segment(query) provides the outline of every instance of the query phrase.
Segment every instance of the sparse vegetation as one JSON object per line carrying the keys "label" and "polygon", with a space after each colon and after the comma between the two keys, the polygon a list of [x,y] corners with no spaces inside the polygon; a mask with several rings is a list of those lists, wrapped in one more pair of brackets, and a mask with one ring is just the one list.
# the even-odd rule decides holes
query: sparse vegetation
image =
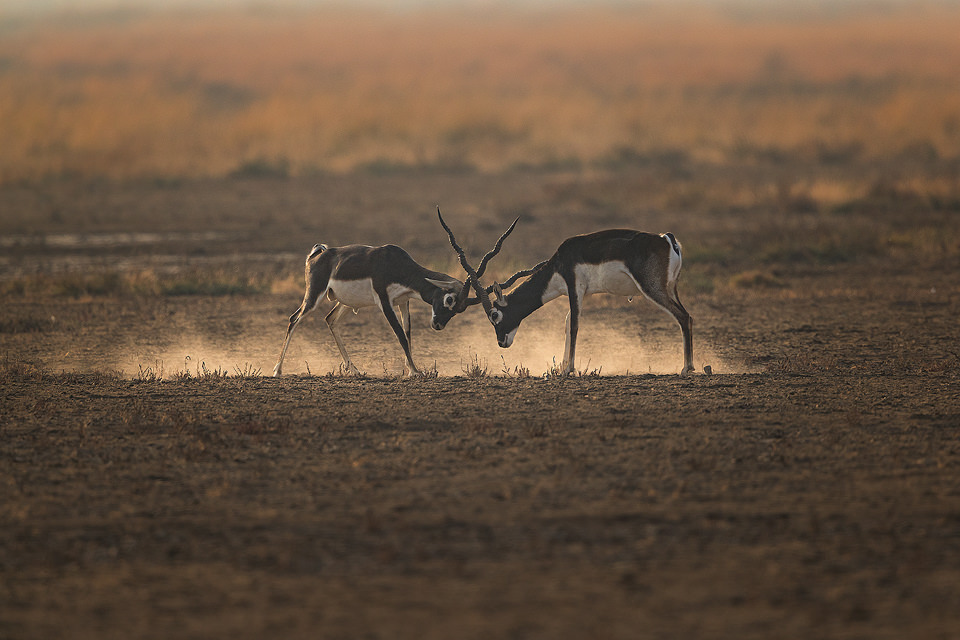
{"label": "sparse vegetation", "polygon": [[773,273],[766,272],[758,270],[751,270],[739,273],[731,277],[730,282],[731,286],[738,288],[747,288],[770,287],[777,288],[784,287],[785,283]]}
{"label": "sparse vegetation", "polygon": [[419,377],[425,379],[435,379],[439,377],[439,373],[436,360],[431,367],[425,369],[421,369]]}
{"label": "sparse vegetation", "polygon": [[461,368],[465,376],[472,379],[481,379],[487,377],[488,373],[488,368],[486,360],[480,358],[479,355],[474,354],[468,363],[466,364],[461,363]]}
{"label": "sparse vegetation", "polygon": [[0,282],[0,294],[20,297],[45,296],[80,298],[94,296],[215,296],[252,295],[271,290],[273,286],[272,278],[217,269],[206,270],[194,268],[185,271],[160,275],[151,269],[137,270],[112,270],[24,276]]}
{"label": "sparse vegetation", "polygon": [[[326,374],[328,378],[356,378],[365,376],[365,373],[361,371],[354,371],[349,368],[341,361],[335,368]],[[305,363],[308,375],[311,375],[309,364]],[[386,373],[386,368],[384,365],[384,370]]]}
{"label": "sparse vegetation", "polygon": [[529,368],[524,366],[521,364],[516,365],[511,369],[507,364],[504,357],[501,355],[502,365],[501,371],[504,376],[510,378],[515,378],[521,380],[529,379],[531,376]]}
{"label": "sparse vegetation", "polygon": [[[138,364],[138,370],[135,377],[138,382],[150,382],[148,383],[161,382],[164,378],[164,367],[163,362],[158,360],[152,365],[144,366],[142,363]],[[184,372],[181,373],[188,377],[189,373]]]}
{"label": "sparse vegetation", "polygon": [[553,357],[551,366],[541,375],[541,378],[548,379],[562,379],[566,377],[563,371],[562,365],[557,363],[556,357]]}
{"label": "sparse vegetation", "polygon": [[261,369],[249,363],[245,363],[242,368],[239,366],[234,366],[235,377],[243,379],[261,378]]}
{"label": "sparse vegetation", "polygon": [[42,367],[34,363],[26,361],[24,359],[5,354],[0,362],[0,380],[5,382],[24,379],[32,379],[37,380],[42,379],[44,375],[44,371]]}
{"label": "sparse vegetation", "polygon": [[55,320],[51,317],[43,319],[31,316],[27,317],[6,318],[0,319],[0,333],[16,334],[25,333],[42,333],[51,330],[55,325]]}
{"label": "sparse vegetation", "polygon": [[[190,369],[186,367],[182,370],[174,373],[171,379],[181,382],[193,380],[204,381],[211,381],[222,380],[228,377],[228,372],[224,369],[220,367],[208,368],[205,361],[201,360],[196,366],[195,372],[191,373]],[[237,377],[244,378],[245,376],[238,374]],[[239,372],[240,370],[234,367]]]}
{"label": "sparse vegetation", "polygon": [[145,365],[139,362],[137,372],[133,378],[139,382],[162,382],[166,380],[180,383],[194,381],[220,381],[230,378],[241,380],[261,378],[261,369],[249,363],[242,365],[233,365],[233,376],[225,369],[219,366],[208,367],[205,360],[200,360],[192,371],[190,366],[192,359],[188,356],[185,360],[183,368],[172,373],[167,377],[164,363],[161,359],[156,361],[151,365]]}
{"label": "sparse vegetation", "polygon": [[586,366],[582,369],[575,369],[574,374],[578,377],[591,377],[596,378],[601,377],[602,371],[602,366],[592,369],[591,370],[589,361]]}

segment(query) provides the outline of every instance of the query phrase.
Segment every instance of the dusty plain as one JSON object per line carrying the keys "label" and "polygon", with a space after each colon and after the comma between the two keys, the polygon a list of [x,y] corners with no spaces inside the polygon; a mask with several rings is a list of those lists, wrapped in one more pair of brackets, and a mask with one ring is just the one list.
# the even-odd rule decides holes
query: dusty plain
{"label": "dusty plain", "polygon": [[[732,234],[743,247],[763,247],[770,228],[839,225],[842,237],[861,243],[852,227],[894,237],[900,214],[766,214],[769,226],[722,231],[738,214],[651,217],[630,226],[674,229],[691,255],[681,293],[695,319],[695,364],[715,372],[680,379],[679,329],[649,302],[595,298],[585,313],[579,377],[550,376],[553,358],[562,351],[564,301],[552,302],[524,325],[512,350],[500,350],[477,307],[434,333],[423,304],[414,316],[414,357],[437,377],[402,379],[398,346],[380,314],[369,308],[347,321],[346,340],[365,377],[340,376],[338,354],[318,312],[295,334],[286,377],[268,378],[287,320],[301,297],[286,273],[300,271],[301,254],[249,255],[250,247],[273,241],[254,218],[232,238],[96,250],[19,247],[18,269],[40,271],[62,262],[136,261],[160,283],[173,254],[183,271],[198,267],[278,283],[281,290],[153,295],[127,292],[128,280],[69,274],[20,277],[24,287],[105,287],[103,293],[6,294],[1,315],[3,356],[0,533],[0,634],[4,637],[410,637],[954,637],[960,627],[960,384],[956,346],[960,288],[957,244],[937,245],[936,233],[956,243],[956,212],[919,212],[911,216],[911,237],[930,237],[930,251],[893,247],[824,264],[791,256],[789,264],[725,267],[715,257],[696,258],[698,243]],[[580,201],[598,185],[583,176],[529,175],[517,179],[474,176],[404,178],[406,197],[398,197],[398,179],[377,177],[208,183],[174,188],[117,187],[92,198],[103,215],[130,195],[170,212],[205,193],[225,218],[239,214],[220,200],[236,199],[271,220],[271,202],[302,198],[325,211],[338,191],[402,201],[386,214],[377,202],[349,202],[356,236],[330,219],[331,231],[283,241],[292,246],[332,239],[386,241],[396,232],[439,265],[449,258],[431,204],[446,201],[469,247],[489,243],[517,210],[525,215],[502,260],[540,259],[561,231],[549,222],[550,195],[562,184],[565,199]],[[469,222],[460,212],[482,195],[506,200]],[[643,175],[629,172],[595,179],[637,185]],[[366,215],[389,215],[396,229],[377,231]],[[294,201],[282,215],[310,208]],[[5,201],[26,197],[8,188]]]}
{"label": "dusty plain", "polygon": [[[68,23],[8,25],[1,31],[0,270],[0,638],[957,638],[960,630],[960,121],[955,73],[957,11],[944,4],[924,12],[724,18],[726,28],[613,11],[586,23],[582,14],[524,23],[534,35],[521,41],[507,19],[481,22],[453,17],[287,17],[271,12],[154,20],[133,13]],[[490,269],[498,279],[545,258],[568,236],[614,226],[673,232],[685,246],[680,295],[693,316],[696,375],[681,379],[680,329],[644,299],[592,298],[584,312],[575,376],[554,375],[563,347],[564,298],[525,321],[511,350],[501,350],[478,307],[433,332],[425,305],[413,305],[413,355],[428,377],[403,378],[399,346],[378,311],[365,309],[345,320],[345,342],[364,376],[346,376],[319,309],[295,334],[282,378],[269,378],[289,316],[301,301],[303,258],[314,243],[399,243],[427,267],[461,275],[435,215],[438,204],[475,260],[517,215],[522,221]],[[470,66],[491,40],[516,44]],[[352,45],[373,33],[374,51],[354,58]],[[114,112],[116,92],[142,100]],[[441,32],[439,57],[420,35]],[[399,91],[421,76],[424,94]],[[381,66],[381,49],[405,51]],[[165,58],[164,37],[182,38]],[[262,36],[271,46],[241,46]]]}

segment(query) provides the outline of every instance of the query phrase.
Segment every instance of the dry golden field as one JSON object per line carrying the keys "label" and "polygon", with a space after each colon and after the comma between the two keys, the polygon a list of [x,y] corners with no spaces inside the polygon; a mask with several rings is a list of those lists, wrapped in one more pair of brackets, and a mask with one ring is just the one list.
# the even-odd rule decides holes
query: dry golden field
{"label": "dry golden field", "polygon": [[527,167],[580,167],[678,155],[716,163],[747,157],[759,163],[955,157],[960,153],[960,92],[958,88],[960,9],[953,3],[904,3],[799,8],[615,6],[607,7],[383,10],[359,9],[122,11],[65,15],[47,21],[7,20],[0,24],[0,180],[5,182],[51,176],[195,178],[258,170],[297,174],[370,168],[434,167],[501,171]]}
{"label": "dry golden field", "polygon": [[[960,8],[954,3],[853,3],[774,8],[762,5],[467,8],[134,9],[18,17],[0,8],[0,640],[34,638],[845,638],[957,638],[960,634],[960,49]],[[517,215],[522,219],[489,271],[498,279],[546,258],[569,235],[616,227],[674,232],[685,248],[679,294],[694,318],[694,376],[680,379],[680,331],[668,316],[645,301],[594,295],[585,306],[574,377],[555,375],[563,344],[565,297],[525,320],[511,349],[498,349],[491,326],[475,306],[435,333],[426,306],[413,303],[413,357],[429,376],[404,379],[400,347],[376,309],[346,319],[343,338],[363,376],[344,375],[320,308],[295,333],[281,378],[268,377],[303,289],[303,258],[313,244],[397,243],[430,268],[463,276],[436,218],[437,204],[475,259]]]}

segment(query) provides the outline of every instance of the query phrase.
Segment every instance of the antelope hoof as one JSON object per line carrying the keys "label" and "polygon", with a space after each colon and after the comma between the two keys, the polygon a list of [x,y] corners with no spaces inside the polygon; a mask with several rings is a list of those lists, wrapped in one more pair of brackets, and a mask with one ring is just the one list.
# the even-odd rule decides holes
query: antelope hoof
{"label": "antelope hoof", "polygon": [[279,365],[274,368],[273,375],[273,377],[281,377],[282,373]]}
{"label": "antelope hoof", "polygon": [[691,373],[695,372],[695,368],[691,365],[692,366],[687,366],[682,369],[679,375],[684,378],[689,377]]}

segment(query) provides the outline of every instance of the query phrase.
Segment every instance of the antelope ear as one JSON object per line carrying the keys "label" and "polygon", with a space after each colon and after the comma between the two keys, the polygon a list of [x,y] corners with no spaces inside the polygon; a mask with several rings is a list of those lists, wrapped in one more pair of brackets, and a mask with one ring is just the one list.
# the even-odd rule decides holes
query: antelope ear
{"label": "antelope ear", "polygon": [[463,285],[456,280],[444,281],[427,278],[424,280],[445,291],[457,293],[462,289]]}
{"label": "antelope ear", "polygon": [[493,291],[496,296],[495,302],[498,306],[503,307],[507,306],[507,303],[501,287],[499,283],[494,282],[493,287]]}

